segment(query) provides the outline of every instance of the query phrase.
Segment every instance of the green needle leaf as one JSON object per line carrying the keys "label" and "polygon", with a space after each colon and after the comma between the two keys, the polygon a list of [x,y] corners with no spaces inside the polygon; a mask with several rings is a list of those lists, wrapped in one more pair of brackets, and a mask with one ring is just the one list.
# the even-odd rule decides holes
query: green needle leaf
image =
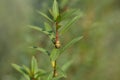
{"label": "green needle leaf", "polygon": [[69,61],[62,66],[62,70],[65,71],[70,67],[73,62],[73,60],[71,60]]}
{"label": "green needle leaf", "polygon": [[60,50],[60,55],[62,53],[68,48],[72,45],[74,44],[83,38],[83,36],[76,38],[71,41],[67,44]]}
{"label": "green needle leaf", "polygon": [[53,16],[53,13],[51,9],[48,10],[51,16]]}
{"label": "green needle leaf", "polygon": [[74,10],[69,10],[62,13],[61,16],[63,17],[61,17],[63,21],[67,19],[70,19],[72,15],[73,16],[78,10],[72,9]]}
{"label": "green needle leaf", "polygon": [[55,21],[59,15],[59,11],[58,4],[56,0],[54,0],[53,5],[52,11],[54,19]]}
{"label": "green needle leaf", "polygon": [[44,33],[48,35],[51,34],[49,32],[44,30],[41,28],[37,26],[28,25],[28,27],[33,29]]}
{"label": "green needle leaf", "polygon": [[27,66],[23,65],[22,67],[24,68],[28,75],[29,73],[30,75],[30,70]]}
{"label": "green needle leaf", "polygon": [[33,57],[31,63],[31,68],[32,74],[35,74],[37,72],[38,68],[37,61],[33,55]]}
{"label": "green needle leaf", "polygon": [[13,67],[18,71],[28,80],[29,80],[29,75],[26,70],[22,67],[16,64],[12,64],[12,68]]}
{"label": "green needle leaf", "polygon": [[26,73],[23,68],[16,64],[12,64],[13,67],[18,71],[23,74],[27,74]]}
{"label": "green needle leaf", "polygon": [[79,19],[80,17],[81,16],[77,16],[75,17],[64,26],[60,29],[60,34],[62,34],[69,29],[72,24],[76,22],[75,21]]}
{"label": "green needle leaf", "polygon": [[29,48],[33,48],[39,51],[40,51],[45,54],[50,55],[49,51],[46,50],[46,49],[38,47],[31,47]]}
{"label": "green needle leaf", "polygon": [[47,23],[45,22],[44,24],[46,32],[47,31],[52,31],[52,27]]}
{"label": "green needle leaf", "polygon": [[53,74],[53,72],[50,72],[48,76],[47,80],[52,80]]}
{"label": "green needle leaf", "polygon": [[50,55],[50,59],[53,61],[54,61],[58,58],[59,54],[59,50],[55,48],[54,48],[51,53]]}
{"label": "green needle leaf", "polygon": [[[53,31],[46,31],[41,28],[36,26],[28,25],[29,28],[42,32],[47,35],[48,35],[51,41],[53,42],[53,41],[55,37]],[[45,24],[46,28],[48,28],[48,24]]]}
{"label": "green needle leaf", "polygon": [[51,22],[53,22],[53,20],[51,19],[45,14],[40,11],[36,11],[44,17]]}
{"label": "green needle leaf", "polygon": [[35,74],[35,78],[39,78],[39,77],[48,75],[48,72],[44,71],[43,69],[39,69],[37,73]]}
{"label": "green needle leaf", "polygon": [[67,77],[66,73],[63,71],[61,67],[57,66],[57,69],[60,75],[65,78]]}

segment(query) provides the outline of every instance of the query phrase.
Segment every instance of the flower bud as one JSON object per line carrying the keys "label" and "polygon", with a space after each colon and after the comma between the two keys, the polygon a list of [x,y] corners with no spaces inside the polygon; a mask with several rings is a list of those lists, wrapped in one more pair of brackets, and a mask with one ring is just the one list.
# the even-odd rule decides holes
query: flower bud
{"label": "flower bud", "polygon": [[56,41],[55,46],[56,48],[60,48],[61,46],[60,41]]}

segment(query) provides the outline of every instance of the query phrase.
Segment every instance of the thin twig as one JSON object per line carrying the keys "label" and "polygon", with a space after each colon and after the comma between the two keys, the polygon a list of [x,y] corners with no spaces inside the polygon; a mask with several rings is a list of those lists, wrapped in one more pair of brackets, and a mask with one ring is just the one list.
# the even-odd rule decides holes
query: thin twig
{"label": "thin twig", "polygon": [[56,64],[56,59],[54,62],[53,73],[53,77],[56,77],[57,75]]}

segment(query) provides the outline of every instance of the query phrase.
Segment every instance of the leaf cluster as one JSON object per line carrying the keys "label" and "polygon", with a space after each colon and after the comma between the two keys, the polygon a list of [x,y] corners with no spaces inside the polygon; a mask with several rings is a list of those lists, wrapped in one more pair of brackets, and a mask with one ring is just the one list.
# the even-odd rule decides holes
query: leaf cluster
{"label": "leaf cluster", "polygon": [[[51,41],[53,44],[53,45],[55,44],[56,32],[55,30],[58,30],[59,35],[64,35],[65,32],[69,30],[72,24],[73,24],[82,16],[80,10],[68,10],[65,12],[61,13],[59,9],[59,7],[57,1],[58,0],[54,0],[53,3],[52,9],[49,9],[49,13],[52,17],[52,18],[47,15],[44,13],[40,11],[37,11],[38,13],[49,21],[49,23],[45,22],[44,21],[44,26],[40,27],[41,26],[28,25],[28,27],[34,30],[35,30],[39,31],[48,36]],[[29,68],[23,65],[24,66],[19,66],[15,64],[12,64],[13,67],[18,71],[23,74],[24,77],[28,80],[41,80],[39,79],[43,76],[49,75],[48,76],[46,80],[59,80],[61,78],[66,77],[65,70],[66,72],[66,70],[70,65],[72,61],[68,61],[68,63],[66,63],[61,67],[57,65],[56,67],[58,75],[59,76],[53,77],[53,71],[46,71],[38,68],[37,60],[33,56],[31,63],[31,67]],[[61,54],[71,46],[75,43],[79,41],[81,38],[82,40],[82,36],[75,38],[60,48],[58,49],[54,47],[53,48],[51,51],[49,51],[46,49],[39,47],[29,47],[31,48],[39,51],[49,56],[51,62],[54,61],[56,61]],[[72,17],[72,19],[68,19],[70,18]],[[57,26],[55,25],[57,22]]]}

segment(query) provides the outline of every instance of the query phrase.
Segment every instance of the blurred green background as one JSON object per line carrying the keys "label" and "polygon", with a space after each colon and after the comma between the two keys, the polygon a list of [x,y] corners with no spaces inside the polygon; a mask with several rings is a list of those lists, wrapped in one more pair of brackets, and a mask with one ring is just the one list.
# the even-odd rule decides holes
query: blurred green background
{"label": "blurred green background", "polygon": [[[84,16],[77,21],[74,25],[72,25],[71,29],[62,36],[61,37],[62,44],[66,44],[68,42],[72,39],[78,36],[84,36],[84,38],[73,46],[71,47],[65,52],[60,56],[58,63],[59,65],[63,65],[64,63],[68,61],[73,60],[72,64],[69,68],[67,72],[67,78],[62,80],[120,80],[120,0],[68,0],[67,7],[70,8],[80,9]],[[20,79],[21,75],[15,70],[11,67],[11,63],[15,63],[20,65],[25,64],[25,65],[29,65],[32,55],[36,55],[36,57],[39,63],[39,67],[43,69],[49,70],[51,67],[48,57],[40,52],[37,52],[28,48],[28,47],[34,45],[43,47],[49,50],[50,46],[48,46],[50,42],[46,35],[43,34],[33,30],[27,28],[26,25],[31,24],[39,26],[43,26],[42,22],[46,20],[38,14],[37,15],[36,10],[40,10],[44,12],[48,12],[47,11],[52,5],[52,0],[0,0],[0,80],[23,80],[25,79]],[[64,1],[66,0],[59,0],[59,2]]]}

